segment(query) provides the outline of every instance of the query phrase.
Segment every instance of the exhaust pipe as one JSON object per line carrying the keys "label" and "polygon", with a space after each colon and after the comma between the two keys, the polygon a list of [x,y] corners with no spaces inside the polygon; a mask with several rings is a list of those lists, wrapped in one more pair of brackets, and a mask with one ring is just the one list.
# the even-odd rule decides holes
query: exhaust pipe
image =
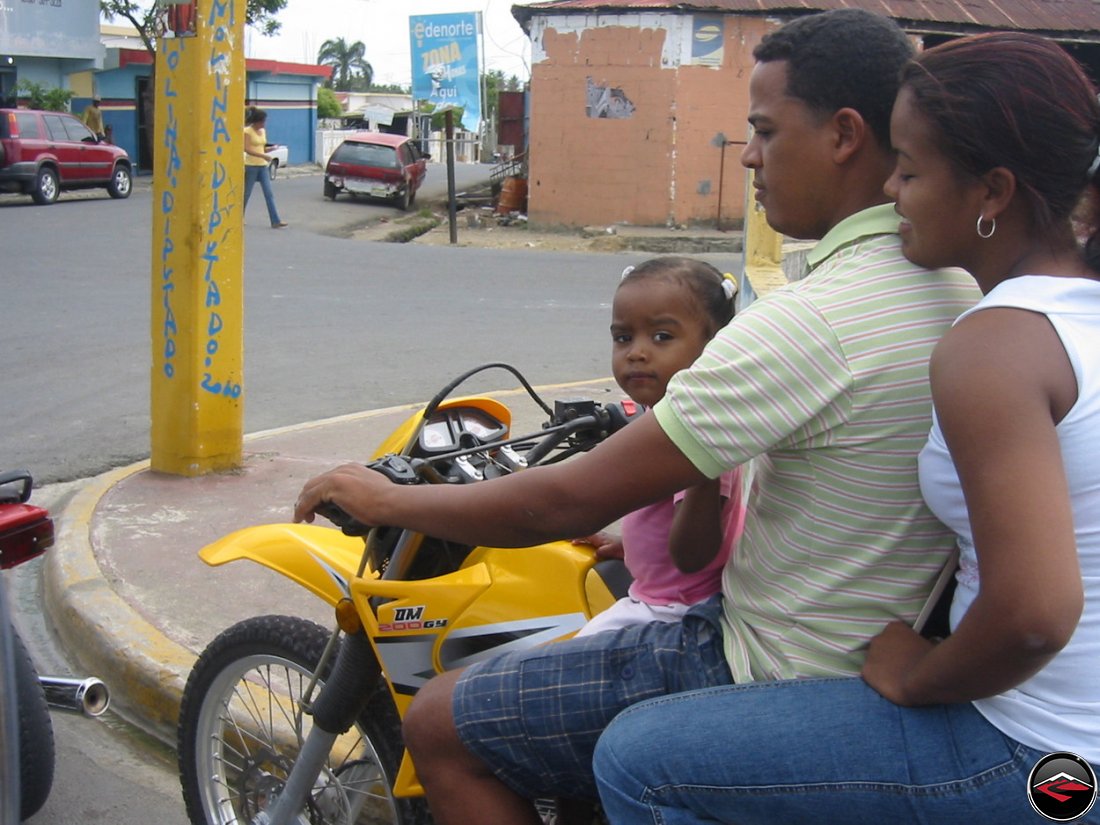
{"label": "exhaust pipe", "polygon": [[90,717],[100,716],[108,709],[110,698],[108,687],[99,679],[92,676],[84,679],[40,676],[39,681],[45,695],[46,701],[51,708],[83,714]]}

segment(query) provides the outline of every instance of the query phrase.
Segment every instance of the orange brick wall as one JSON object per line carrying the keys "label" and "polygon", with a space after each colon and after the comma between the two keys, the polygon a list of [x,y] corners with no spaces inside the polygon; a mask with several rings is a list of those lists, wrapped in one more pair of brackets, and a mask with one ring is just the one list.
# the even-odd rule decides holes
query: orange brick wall
{"label": "orange brick wall", "polygon": [[[771,25],[763,19],[726,15],[724,22],[724,53],[721,67],[697,66],[681,60],[677,34],[690,20],[675,20],[676,15],[647,15],[639,26],[637,16],[621,18],[623,25],[615,25],[616,18],[605,15],[571,20],[556,30],[551,16],[541,34],[541,55],[532,67],[529,142],[528,216],[535,225],[607,225],[622,222],[638,225],[695,224],[714,226],[718,216],[720,179],[723,226],[744,216],[744,179],[739,161],[741,144],[726,145],[723,165],[721,139],[743,142],[747,131],[747,91],[752,49]],[[586,116],[589,83],[621,91],[634,108],[626,118],[597,118]]]}

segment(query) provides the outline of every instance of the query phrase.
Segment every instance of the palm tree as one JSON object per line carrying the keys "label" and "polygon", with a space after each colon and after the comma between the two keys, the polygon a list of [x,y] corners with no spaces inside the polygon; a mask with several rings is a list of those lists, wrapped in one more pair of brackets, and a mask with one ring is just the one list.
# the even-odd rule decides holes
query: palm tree
{"label": "palm tree", "polygon": [[365,86],[369,88],[373,75],[373,68],[365,58],[365,46],[360,40],[349,45],[342,37],[325,41],[320,47],[317,58],[317,64],[332,66],[334,70],[332,85],[336,91],[350,91],[353,79],[357,76],[362,77]]}

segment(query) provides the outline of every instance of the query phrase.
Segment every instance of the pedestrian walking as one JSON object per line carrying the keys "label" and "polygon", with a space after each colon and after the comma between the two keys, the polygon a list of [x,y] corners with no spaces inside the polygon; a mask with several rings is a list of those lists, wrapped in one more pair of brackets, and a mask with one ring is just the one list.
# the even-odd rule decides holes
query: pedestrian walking
{"label": "pedestrian walking", "polygon": [[246,113],[244,133],[245,171],[244,207],[246,209],[253,188],[257,181],[261,184],[272,228],[285,228],[288,224],[280,218],[275,201],[271,183],[269,165],[272,158],[264,151],[267,143],[266,126],[267,115],[265,111],[256,107],[250,107]]}

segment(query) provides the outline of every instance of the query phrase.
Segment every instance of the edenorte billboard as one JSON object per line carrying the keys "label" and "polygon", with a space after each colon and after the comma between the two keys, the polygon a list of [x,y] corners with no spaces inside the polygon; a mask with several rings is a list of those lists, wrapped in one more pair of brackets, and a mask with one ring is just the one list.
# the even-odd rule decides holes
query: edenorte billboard
{"label": "edenorte billboard", "polygon": [[462,127],[472,131],[479,130],[482,109],[479,64],[479,52],[480,12],[409,16],[412,69],[412,93],[415,100],[427,100],[439,107],[450,105],[463,108]]}

